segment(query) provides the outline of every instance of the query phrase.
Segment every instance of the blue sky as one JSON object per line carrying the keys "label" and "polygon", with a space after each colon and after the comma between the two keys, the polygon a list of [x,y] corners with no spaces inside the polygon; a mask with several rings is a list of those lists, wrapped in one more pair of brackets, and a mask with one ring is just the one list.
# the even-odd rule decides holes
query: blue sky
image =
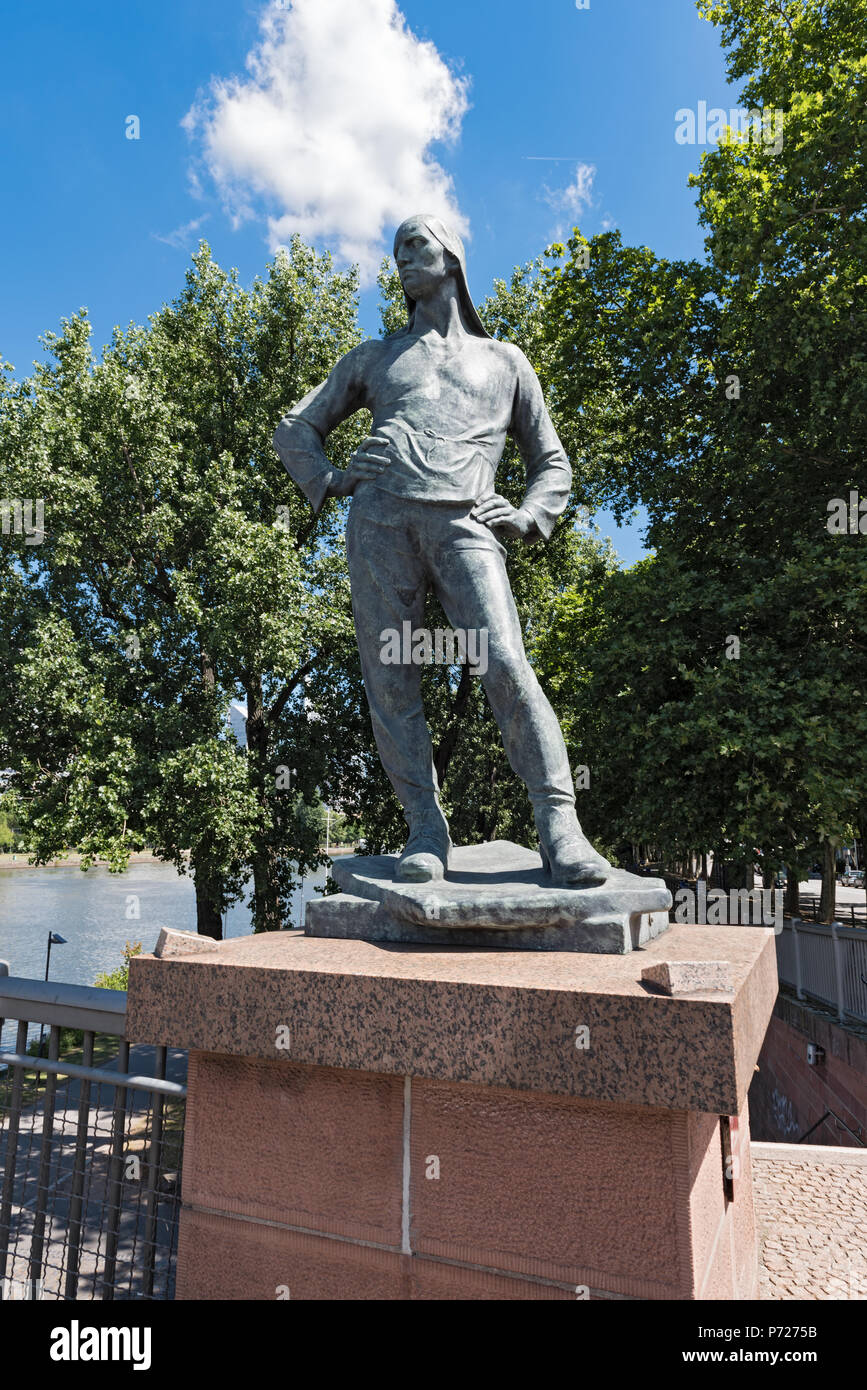
{"label": "blue sky", "polygon": [[[179,292],[190,253],[204,235],[220,261],[252,279],[288,232],[299,227],[340,255],[356,248],[368,268],[388,245],[396,213],[449,206],[467,228],[470,287],[476,299],[577,221],[587,235],[615,225],[626,240],[670,257],[701,255],[703,245],[687,174],[698,167],[702,148],[675,142],[675,111],[698,104],[733,108],[717,31],[699,17],[691,0],[594,0],[580,11],[573,1],[403,0],[396,20],[393,0],[298,0],[263,4],[184,0],[71,5],[42,0],[5,9],[0,78],[5,99],[1,353],[24,376],[39,353],[38,336],[82,305],[88,306],[98,347],[116,324],[142,320]],[[641,552],[638,528],[620,532],[602,515],[597,519],[628,563]],[[378,332],[375,287],[362,295],[362,326]],[[125,138],[130,115],[140,120],[140,139]]]}

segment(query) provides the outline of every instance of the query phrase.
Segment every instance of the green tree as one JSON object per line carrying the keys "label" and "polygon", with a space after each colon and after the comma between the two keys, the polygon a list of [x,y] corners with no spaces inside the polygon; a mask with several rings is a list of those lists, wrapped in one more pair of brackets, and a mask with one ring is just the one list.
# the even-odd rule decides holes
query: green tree
{"label": "green tree", "polygon": [[[747,78],[742,103],[765,110],[765,132],[777,132],[776,107],[783,111],[783,142],[734,136],[703,158],[698,177],[699,215],[708,232],[706,262],[666,262],[645,248],[627,248],[614,233],[587,242],[577,231],[549,271],[548,322],[562,407],[586,429],[598,418],[602,465],[591,477],[595,500],[608,501],[621,515],[637,503],[647,507],[654,559],[606,582],[584,650],[593,678],[570,688],[593,749],[597,793],[591,803],[630,839],[648,838],[679,857],[692,846],[750,866],[757,855],[803,869],[817,854],[825,857],[824,913],[833,914],[833,845],[850,831],[866,801],[863,762],[852,755],[865,737],[865,645],[860,621],[867,579],[863,537],[828,533],[829,503],[856,490],[865,434],[865,136],[864,0],[781,0],[776,6],[745,0],[699,6],[722,30],[732,78]],[[581,603],[566,600],[563,618],[576,644],[583,624]],[[629,756],[617,744],[627,729]]]}
{"label": "green tree", "polygon": [[142,953],[143,948],[141,942],[132,943],[127,940],[122,952],[122,965],[110,972],[100,972],[96,977],[94,983],[97,987],[108,989],[127,990],[129,983],[129,965],[132,958]]}
{"label": "green tree", "polygon": [[[247,291],[214,263],[206,245],[195,255],[183,294],[143,326],[116,331],[98,363],[90,352],[90,328],[83,310],[45,340],[53,359],[18,387],[8,383],[0,399],[2,495],[46,499],[44,544],[27,547],[18,537],[4,537],[3,614],[20,609],[0,648],[9,699],[0,730],[0,748],[28,840],[38,863],[78,843],[86,865],[98,854],[120,869],[133,849],[147,842],[166,860],[195,877],[199,930],[218,937],[224,910],[252,876],[255,929],[281,927],[296,867],[305,872],[321,863],[315,822],[298,809],[315,800],[324,756],[309,757],[304,680],[344,641],[351,625],[342,551],[334,545],[337,505],[330,502],[314,525],[270,445],[275,423],[357,341],[355,273],[339,273],[297,239]],[[239,748],[225,721],[233,697],[246,707],[247,748]],[[363,426],[358,420],[337,433],[331,445],[336,463],[344,462]]]}

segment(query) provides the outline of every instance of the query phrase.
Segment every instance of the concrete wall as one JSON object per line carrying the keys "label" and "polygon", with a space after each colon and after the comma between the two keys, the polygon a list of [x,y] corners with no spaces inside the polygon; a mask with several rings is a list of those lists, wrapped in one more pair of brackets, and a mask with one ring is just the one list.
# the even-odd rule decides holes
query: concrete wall
{"label": "concrete wall", "polygon": [[[841,1027],[830,1012],[781,991],[761,1051],[749,1094],[752,1136],[757,1141],[794,1143],[830,1109],[867,1145],[867,1028]],[[831,1117],[810,1136],[810,1144],[860,1147],[854,1137]],[[825,1050],[824,1060],[815,1066],[807,1062],[807,1043],[815,1042]]]}

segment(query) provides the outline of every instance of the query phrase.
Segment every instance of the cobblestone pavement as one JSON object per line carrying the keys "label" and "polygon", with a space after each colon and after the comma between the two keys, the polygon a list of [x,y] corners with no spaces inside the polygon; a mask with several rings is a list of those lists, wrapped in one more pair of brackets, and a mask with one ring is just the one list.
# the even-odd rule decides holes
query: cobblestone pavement
{"label": "cobblestone pavement", "polygon": [[867,1151],[778,1144],[755,1144],[752,1163],[759,1251],[759,1297],[771,1300],[867,1300]]}

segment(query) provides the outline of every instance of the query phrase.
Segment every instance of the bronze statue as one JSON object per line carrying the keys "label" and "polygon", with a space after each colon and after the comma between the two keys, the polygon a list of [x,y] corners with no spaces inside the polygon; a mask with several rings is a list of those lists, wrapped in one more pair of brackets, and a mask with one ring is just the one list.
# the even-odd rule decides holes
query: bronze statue
{"label": "bronze statue", "polygon": [[[290,410],[275,432],[274,444],[285,466],[317,511],[327,495],[353,496],[346,533],[355,627],[372,723],[380,757],[403,809],[410,833],[396,870],[397,880],[422,882],[443,877],[452,846],[438,788],[421,696],[421,674],[417,664],[386,664],[382,658],[383,631],[421,624],[426,593],[432,588],[454,629],[487,632],[487,668],[481,678],[499,726],[510,765],[526,784],[533,807],[543,862],[557,885],[586,886],[603,882],[612,866],[594,850],[580,828],[567,752],[558,721],[527,660],[500,537],[519,537],[529,543],[546,540],[569,498],[572,471],[550,419],[536,374],[519,347],[489,338],[470,299],[462,241],[436,217],[418,214],[401,224],[393,248],[410,318],[405,328],[380,340],[368,340],[344,355],[325,381]],[[323,447],[330,431],[362,406],[373,413],[372,431],[343,471],[330,466]],[[514,437],[526,466],[527,491],[518,509],[494,491],[495,476],[508,432]]]}

